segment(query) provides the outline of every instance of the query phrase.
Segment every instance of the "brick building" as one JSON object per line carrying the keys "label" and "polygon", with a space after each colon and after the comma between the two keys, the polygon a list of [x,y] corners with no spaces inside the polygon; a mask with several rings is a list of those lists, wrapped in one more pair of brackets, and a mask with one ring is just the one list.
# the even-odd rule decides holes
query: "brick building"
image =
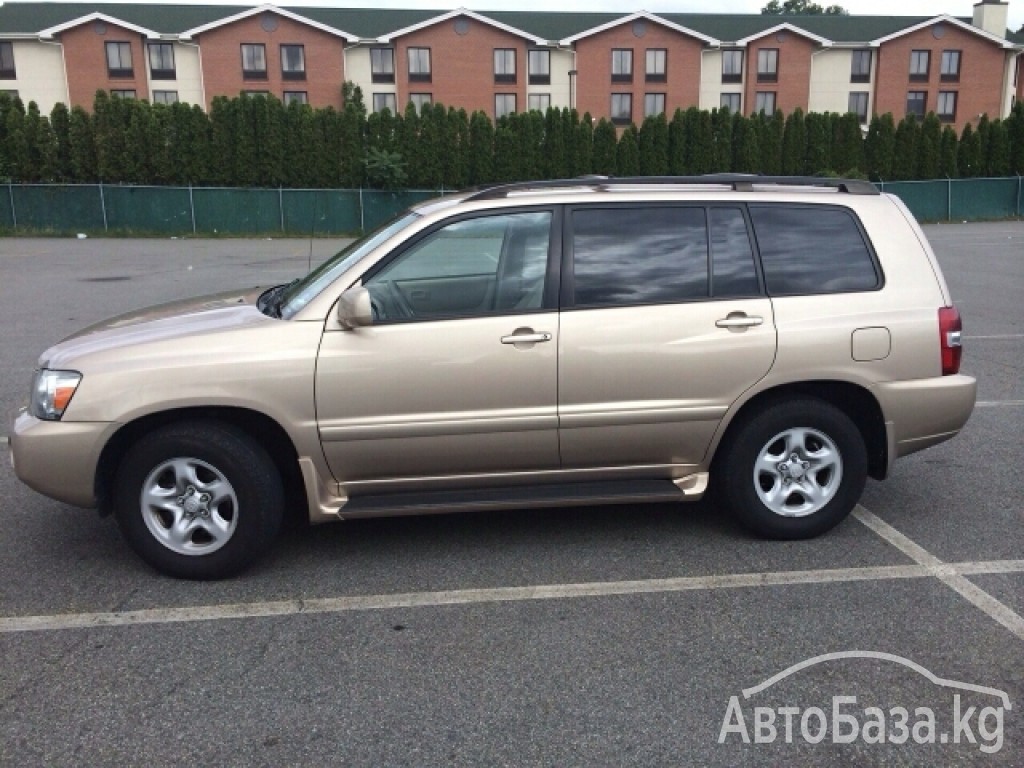
{"label": "brick building", "polygon": [[1024,94],[1024,36],[1007,31],[1008,3],[984,0],[973,5],[973,16],[778,16],[722,14],[491,12],[259,6],[182,6],[154,3],[114,4],[7,2],[0,5],[0,89],[37,102],[45,113],[57,102],[89,107],[98,88],[116,95],[167,103],[179,101],[209,106],[215,96],[262,93],[319,107],[342,105],[342,84],[351,82],[361,87],[368,109],[397,111],[434,102],[499,116],[511,112],[569,106],[622,125],[641,122],[645,116],[692,106],[708,109],[724,106],[745,113],[781,110],[856,112],[865,124],[873,113],[936,115],[959,128],[984,114],[1002,118]]}

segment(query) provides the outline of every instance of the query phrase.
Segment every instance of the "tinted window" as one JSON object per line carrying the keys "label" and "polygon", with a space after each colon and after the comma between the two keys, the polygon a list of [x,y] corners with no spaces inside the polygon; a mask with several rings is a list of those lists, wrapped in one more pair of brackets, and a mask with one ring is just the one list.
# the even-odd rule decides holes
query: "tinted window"
{"label": "tinted window", "polygon": [[741,296],[756,295],[760,292],[752,248],[745,220],[741,210],[737,208],[710,208],[713,274],[712,295],[716,297]]}
{"label": "tinted window", "polygon": [[622,305],[672,302],[708,296],[707,233],[703,208],[661,207],[575,210],[572,215],[575,305]]}
{"label": "tinted window", "polygon": [[785,206],[749,206],[759,249],[768,293],[774,295],[862,291],[875,288],[878,284],[878,277],[868,248],[852,215],[838,208]]}

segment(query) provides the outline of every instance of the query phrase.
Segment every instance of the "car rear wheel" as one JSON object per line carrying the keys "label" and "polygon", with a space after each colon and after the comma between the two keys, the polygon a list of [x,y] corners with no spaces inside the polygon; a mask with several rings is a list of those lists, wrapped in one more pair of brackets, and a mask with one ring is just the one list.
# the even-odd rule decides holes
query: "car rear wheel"
{"label": "car rear wheel", "polygon": [[177,578],[214,579],[234,575],[252,562],[270,546],[280,526],[284,504],[282,485],[276,466],[264,450],[245,433],[229,425],[210,422],[188,422],[166,426],[143,437],[129,450],[116,475],[115,510],[121,531],[134,550],[155,569]]}
{"label": "car rear wheel", "polygon": [[811,398],[779,402],[745,421],[727,443],[720,467],[719,486],[724,499],[737,518],[750,529],[768,538],[797,539],[813,537],[831,529],[847,516],[859,500],[867,477],[867,452],[862,435],[850,418],[839,409],[823,401]]}

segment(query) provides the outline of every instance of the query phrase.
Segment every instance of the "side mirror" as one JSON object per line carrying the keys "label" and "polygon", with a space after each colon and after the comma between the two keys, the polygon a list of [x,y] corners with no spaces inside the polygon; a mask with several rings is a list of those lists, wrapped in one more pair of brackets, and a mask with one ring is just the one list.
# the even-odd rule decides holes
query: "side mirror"
{"label": "side mirror", "polygon": [[359,327],[372,325],[373,320],[370,294],[366,287],[356,286],[349,289],[342,294],[339,300],[337,312],[337,317],[340,324],[345,330],[353,330]]}

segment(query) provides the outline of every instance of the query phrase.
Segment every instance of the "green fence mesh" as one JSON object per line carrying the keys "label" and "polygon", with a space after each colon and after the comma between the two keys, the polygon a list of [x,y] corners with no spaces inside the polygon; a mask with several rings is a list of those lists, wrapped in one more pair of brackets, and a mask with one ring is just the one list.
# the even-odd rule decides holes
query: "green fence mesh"
{"label": "green fence mesh", "polygon": [[[370,230],[412,205],[441,193],[431,190],[295,190],[227,188],[143,187],[124,185],[8,185],[0,193],[0,230],[39,232],[130,232],[182,235],[194,233],[238,235],[288,234],[297,236],[322,235],[347,235]],[[898,195],[920,221],[995,219],[1024,215],[1021,177],[941,180],[914,182],[891,182],[878,185],[883,191]]]}

